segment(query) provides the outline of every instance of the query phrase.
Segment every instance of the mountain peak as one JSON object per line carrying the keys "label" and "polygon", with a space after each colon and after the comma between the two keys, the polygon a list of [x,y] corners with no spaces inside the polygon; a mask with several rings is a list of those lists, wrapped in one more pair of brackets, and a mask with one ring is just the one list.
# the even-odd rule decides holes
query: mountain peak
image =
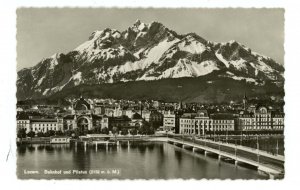
{"label": "mountain peak", "polygon": [[53,59],[58,59],[60,57],[61,53],[56,53],[51,56],[49,57]]}
{"label": "mountain peak", "polygon": [[146,24],[142,22],[138,19],[137,19],[134,24],[130,27],[133,31],[138,32],[146,30],[148,28],[148,24]]}
{"label": "mountain peak", "polygon": [[284,68],[271,60],[254,53],[250,49],[234,40],[222,43],[216,43],[210,42],[204,39],[196,33],[189,33],[181,35],[169,29],[161,23],[156,21],[146,24],[137,19],[134,24],[128,27],[128,29],[122,32],[109,28],[105,28],[93,32],[88,40],[83,43],[73,50],[66,54],[57,53],[41,61],[33,68],[18,72],[18,97],[26,98],[43,96],[47,96],[68,88],[72,88],[80,84],[97,84],[145,80],[158,80],[166,78],[193,77],[204,76],[216,71],[223,72],[225,68],[235,75],[233,76],[227,76],[236,80],[240,80],[245,78],[250,81],[260,81],[278,79],[282,79]]}
{"label": "mountain peak", "polygon": [[231,40],[227,43],[234,44],[236,44],[234,43],[239,44],[236,40]]}
{"label": "mountain peak", "polygon": [[138,19],[137,19],[134,24],[135,26],[139,26],[141,23],[142,22]]}

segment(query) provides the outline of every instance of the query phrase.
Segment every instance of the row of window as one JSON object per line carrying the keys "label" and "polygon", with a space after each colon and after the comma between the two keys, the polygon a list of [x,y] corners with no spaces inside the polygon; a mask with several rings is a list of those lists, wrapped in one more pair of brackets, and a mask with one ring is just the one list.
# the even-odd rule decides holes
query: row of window
{"label": "row of window", "polygon": [[37,127],[44,126],[56,126],[58,124],[54,123],[48,124],[50,123],[46,124],[33,124],[33,126],[39,126]]}
{"label": "row of window", "polygon": [[19,119],[17,123],[19,123],[23,124],[24,122],[24,124],[29,123],[29,120],[24,121],[20,120]]}
{"label": "row of window", "polygon": [[52,141],[57,142],[66,142],[68,140],[64,138],[63,139],[61,138],[54,138],[56,139],[52,139]]}
{"label": "row of window", "polygon": [[261,130],[268,129],[266,130],[277,129],[283,129],[283,126],[273,126],[275,127],[267,126],[262,126],[258,127],[252,126],[247,126],[242,129],[246,130],[244,129],[249,130]]}
{"label": "row of window", "polygon": [[[182,129],[181,128],[180,133],[187,134],[194,134],[195,132],[195,130],[193,129]],[[233,131],[233,129],[218,128],[214,130],[217,131],[226,131],[230,130]],[[211,127],[210,131],[214,131]],[[198,130],[198,133],[202,132],[200,131],[202,130]]]}
{"label": "row of window", "polygon": [[38,127],[35,127],[31,128],[31,130],[36,131],[45,131],[54,130],[58,130],[58,128],[56,127],[50,127],[42,128]]}
{"label": "row of window", "polygon": [[234,120],[191,120],[181,119],[180,122],[183,123],[198,123],[196,122],[201,123],[234,123]]}
{"label": "row of window", "polygon": [[[214,128],[217,129],[227,129],[225,130],[229,129],[227,130],[232,129],[234,129],[234,126],[232,125],[218,125],[216,126],[210,127],[212,126],[208,127],[213,130]],[[180,125],[181,128],[186,129],[194,129],[194,126],[190,125],[187,125],[184,124]],[[200,126],[199,125],[198,129],[202,128]],[[206,126],[205,128],[207,128]]]}
{"label": "row of window", "polygon": [[[36,127],[32,127],[31,126],[30,131],[44,131],[42,132],[46,131],[53,130],[58,130],[58,128],[56,127],[50,127],[44,128]],[[19,128],[24,129],[26,130],[24,131],[29,131],[29,128],[27,127],[20,126],[22,127]]]}
{"label": "row of window", "polygon": [[174,122],[165,122],[164,125],[174,125],[176,123]]}

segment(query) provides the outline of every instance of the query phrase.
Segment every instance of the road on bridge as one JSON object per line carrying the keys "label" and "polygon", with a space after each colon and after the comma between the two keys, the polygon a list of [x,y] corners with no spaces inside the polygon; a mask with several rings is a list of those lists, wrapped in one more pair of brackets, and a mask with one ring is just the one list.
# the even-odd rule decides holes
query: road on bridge
{"label": "road on bridge", "polygon": [[267,164],[272,165],[281,169],[284,169],[284,161],[277,160],[272,158],[261,155],[258,156],[257,152],[255,151],[251,152],[242,150],[237,148],[236,147],[236,151],[234,147],[232,147],[226,146],[225,142],[224,145],[218,143],[210,142],[205,141],[198,139],[193,140],[192,138],[184,137],[171,137],[178,140],[182,140],[187,141],[191,143],[193,143],[211,148],[225,152],[231,153],[231,154],[235,155],[236,152],[237,157],[242,157],[258,162],[263,164]]}

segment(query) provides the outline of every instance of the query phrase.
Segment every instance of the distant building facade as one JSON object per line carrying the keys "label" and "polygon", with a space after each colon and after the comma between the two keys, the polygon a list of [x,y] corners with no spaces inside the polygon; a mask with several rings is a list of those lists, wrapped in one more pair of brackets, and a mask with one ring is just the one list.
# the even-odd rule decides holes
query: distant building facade
{"label": "distant building facade", "polygon": [[258,106],[255,110],[254,112],[244,112],[239,115],[238,122],[238,130],[241,131],[283,131],[284,127],[284,114],[282,113],[275,113],[269,110],[268,109],[267,107],[263,106]]}
{"label": "distant building facade", "polygon": [[229,114],[213,114],[209,116],[206,110],[202,110],[195,113],[186,113],[181,116],[180,121],[180,134],[199,135],[204,135],[208,133],[212,134],[213,133],[217,133],[230,131],[234,131],[235,129],[235,122],[233,116]]}
{"label": "distant building facade", "polygon": [[176,121],[175,114],[173,113],[170,112],[172,111],[169,111],[163,115],[163,129],[166,131],[170,131],[174,133],[175,133],[175,127]]}

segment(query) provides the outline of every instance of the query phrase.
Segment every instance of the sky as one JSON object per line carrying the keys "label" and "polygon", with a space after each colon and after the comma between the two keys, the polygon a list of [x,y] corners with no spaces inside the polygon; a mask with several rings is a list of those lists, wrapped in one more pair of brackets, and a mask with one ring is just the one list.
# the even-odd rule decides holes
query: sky
{"label": "sky", "polygon": [[156,21],[163,23],[167,27],[175,31],[180,34],[185,34],[190,32],[194,32],[207,40],[215,42],[223,42],[235,40],[259,53],[270,57],[282,64],[284,63],[284,9],[245,9],[241,8],[235,9],[228,8],[222,9],[207,9],[203,8],[191,9],[185,9],[181,8],[177,9],[131,8],[124,9],[114,8],[19,8],[17,11],[17,70],[33,66],[43,59],[57,53],[66,53],[74,49],[82,43],[86,41],[92,32],[96,30],[102,30],[105,28],[111,28],[123,31],[133,24],[138,19],[145,23]]}

